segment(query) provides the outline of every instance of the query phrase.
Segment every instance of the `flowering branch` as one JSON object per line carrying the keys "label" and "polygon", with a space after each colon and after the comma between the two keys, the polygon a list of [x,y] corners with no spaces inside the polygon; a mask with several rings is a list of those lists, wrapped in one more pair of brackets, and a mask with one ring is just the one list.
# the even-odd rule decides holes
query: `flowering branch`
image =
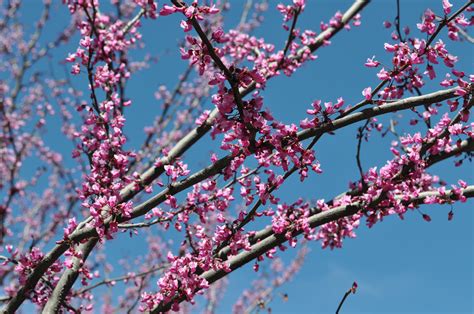
{"label": "flowering branch", "polygon": [[[372,99],[386,84],[392,81],[393,77],[391,76],[386,77],[384,76],[379,76],[382,80],[374,89],[370,89],[370,96],[368,95],[366,96],[366,100],[361,101],[353,107],[345,111],[343,115],[349,114],[359,109],[364,106],[373,102]],[[435,31],[433,30],[424,47],[429,47],[436,38],[442,29],[446,26],[468,8],[474,1],[474,0],[469,0],[457,11],[448,18],[444,19],[438,26]],[[412,65],[411,62],[407,62],[398,68],[394,68],[390,73],[401,73]],[[422,49],[416,52],[419,57],[427,53],[429,49]]]}
{"label": "flowering branch", "polygon": [[[288,237],[280,233],[275,233],[271,228],[267,229],[262,232],[256,232],[254,239],[255,243],[246,251],[242,252],[228,260],[229,269],[232,271],[240,267],[275,247],[280,245],[288,240]],[[317,212],[308,218],[308,228],[314,228],[332,221],[335,221],[341,218],[351,216],[366,208],[375,208],[387,196],[383,193],[368,204],[357,202],[347,205],[336,207],[326,211],[310,210],[310,212]],[[394,196],[395,200],[402,200],[408,204],[416,205],[422,203],[426,198],[435,196],[444,195],[456,198],[460,195],[468,198],[474,196],[474,186],[469,186],[460,191],[451,190],[446,192],[432,191],[420,193],[418,196],[407,199],[407,196]],[[211,283],[227,275],[230,271],[221,269],[219,270],[210,270],[201,275],[210,284]],[[166,311],[177,300],[173,300],[172,302],[156,307],[153,312]],[[287,229],[293,238],[305,231],[293,228],[290,225]],[[220,258],[225,259],[228,251],[222,248],[218,255]],[[399,173],[403,176],[409,175],[403,168]],[[397,105],[407,105],[404,100]],[[470,149],[468,145],[464,145],[465,148]]]}
{"label": "flowering branch", "polygon": [[[248,263],[270,249],[280,245],[288,240],[282,235],[272,234],[253,245],[249,251],[243,252],[232,258],[228,261],[230,270],[233,271]],[[309,218],[309,223],[311,228],[314,228],[335,220],[352,215],[363,209],[366,205],[359,203],[351,203],[353,204],[336,207],[328,211],[322,212],[314,215]],[[212,283],[227,275],[226,271],[216,271],[212,270],[204,273],[202,276],[207,282]],[[441,193],[437,191],[432,191],[428,192],[423,192],[417,197],[409,199],[409,202],[413,202],[417,204],[422,204],[425,199],[429,197],[433,197],[441,196]],[[461,190],[463,196],[470,198],[474,197],[474,185]],[[169,303],[155,309],[152,313],[157,313],[168,310],[171,304]],[[447,190],[445,194],[449,197],[454,195],[453,190]],[[297,231],[292,235],[295,236],[300,235],[303,231]],[[404,199],[404,196],[397,196],[397,199]]]}
{"label": "flowering branch", "polygon": [[[265,100],[267,81],[282,74],[290,77],[307,62],[318,58],[313,53],[342,30],[361,25],[360,13],[370,1],[356,0],[344,13],[337,11],[317,32],[297,25],[307,5],[304,0],[295,0],[275,6],[282,16],[287,38],[280,49],[266,39],[254,37],[253,30],[260,26],[269,3],[246,1],[237,29],[224,29],[229,4],[216,5],[206,2],[173,0],[160,9],[153,0],[115,1],[111,7],[100,6],[98,1],[64,0],[72,20],[57,40],[42,46],[39,40],[54,7],[47,0],[37,24],[30,30],[22,27],[18,9],[21,0],[7,1],[0,22],[0,56],[5,79],[0,80],[0,241],[6,245],[1,249],[0,282],[6,283],[3,312],[15,313],[26,299],[46,312],[72,311],[94,311],[95,288],[121,281],[127,286],[117,308],[131,313],[140,304],[140,311],[177,311],[184,300],[193,304],[196,294],[205,294],[205,310],[214,311],[222,295],[226,274],[252,261],[255,272],[265,259],[273,259],[272,272],[259,277],[267,284],[254,283],[254,297],[244,294],[233,311],[240,312],[266,306],[275,288],[289,279],[290,270],[282,271],[275,254],[303,240],[321,240],[322,247],[341,248],[344,239],[352,237],[363,220],[369,227],[391,214],[403,218],[410,208],[430,222],[430,216],[420,210],[421,204],[453,204],[474,197],[474,187],[461,180],[450,187],[427,169],[443,160],[452,159],[455,167],[474,157],[473,125],[470,120],[473,103],[473,77],[457,68],[458,57],[449,53],[449,46],[437,38],[446,27],[450,41],[459,41],[472,22],[463,13],[472,11],[471,0],[452,13],[450,0],[442,0],[443,15],[426,9],[416,29],[427,36],[413,37],[408,28],[401,29],[398,0],[392,42],[384,45],[390,61],[377,74],[381,84],[363,89],[364,100],[351,107],[340,96],[335,103],[314,100],[299,124],[276,119]],[[126,107],[135,102],[128,83],[138,70],[147,68],[154,55],[136,59],[131,50],[144,48],[141,20],[174,14],[185,16],[180,25],[186,34],[194,29],[195,35],[185,35],[178,49],[187,66],[172,91],[162,84],[154,94],[163,107],[145,130],[145,140],[137,154],[128,140],[136,138],[126,123]],[[278,190],[297,172],[301,181],[324,170],[316,155],[321,137],[359,126],[356,159],[360,177],[350,183],[347,191],[329,200],[282,202]],[[118,261],[128,274],[107,280],[113,265],[107,263],[104,246],[96,245],[121,236],[119,231],[133,236],[146,236],[147,253],[131,261]],[[71,38],[77,28],[80,38],[78,45],[66,58],[72,75],[81,76],[88,87],[77,91],[69,78],[57,79],[54,63],[48,62],[50,73],[42,74],[45,56],[54,56],[52,50]],[[376,132],[397,136],[388,149],[394,157],[381,167],[363,168],[361,158],[362,142]],[[62,131],[73,144],[74,165],[45,145],[45,133],[53,121],[57,104]],[[221,149],[198,167],[187,156],[208,133]],[[395,114],[388,129],[382,117],[403,111],[414,118],[402,126],[408,133],[398,134],[394,128],[402,114]],[[444,88],[424,95],[423,87],[428,78]],[[104,294],[103,312],[115,311],[110,294]],[[181,239],[171,245],[169,228],[175,228]],[[160,270],[157,291],[149,292],[155,273]],[[364,66],[377,68],[382,64],[372,56]],[[435,80],[440,70],[450,71],[441,82]],[[63,231],[55,243],[50,243],[63,226]],[[86,287],[74,289],[77,279]],[[212,103],[210,109],[202,111],[206,102]],[[244,206],[233,206],[238,197]]]}

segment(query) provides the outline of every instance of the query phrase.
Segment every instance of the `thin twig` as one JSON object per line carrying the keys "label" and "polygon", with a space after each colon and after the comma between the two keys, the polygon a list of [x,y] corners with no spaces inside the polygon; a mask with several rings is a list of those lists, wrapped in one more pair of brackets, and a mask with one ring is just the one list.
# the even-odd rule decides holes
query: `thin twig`
{"label": "thin twig", "polygon": [[364,125],[358,128],[358,133],[357,137],[358,141],[357,144],[356,157],[356,161],[357,165],[360,175],[360,181],[363,187],[364,190],[366,186],[366,183],[364,179],[364,173],[361,161],[361,149],[362,143],[364,136],[364,132],[366,129],[370,121],[370,119],[368,119]]}
{"label": "thin twig", "polygon": [[339,312],[342,307],[342,306],[347,298],[351,293],[355,293],[355,289],[354,285],[357,285],[354,283],[352,287],[347,291],[346,291],[337,308],[336,313],[337,314],[339,314]]}

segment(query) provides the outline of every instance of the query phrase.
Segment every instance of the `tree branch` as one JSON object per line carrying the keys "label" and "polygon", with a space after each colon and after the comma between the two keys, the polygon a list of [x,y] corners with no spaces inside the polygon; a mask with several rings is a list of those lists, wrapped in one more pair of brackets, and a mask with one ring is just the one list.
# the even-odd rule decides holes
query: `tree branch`
{"label": "tree branch", "polygon": [[342,306],[347,298],[351,293],[355,293],[357,286],[358,285],[354,282],[351,288],[347,291],[345,293],[343,297],[340,302],[336,311],[336,314],[339,314],[339,312],[342,307]]}
{"label": "tree branch", "polygon": [[[164,165],[169,164],[171,161],[180,156],[207,133],[211,128],[213,121],[219,113],[216,107],[204,123],[191,131],[180,140],[170,151],[167,156],[160,159],[159,166],[153,166],[143,173],[140,177],[143,186],[149,185],[154,180],[160,176],[164,171]],[[55,246],[51,251],[47,253],[30,275],[26,279],[24,285],[19,289],[17,294],[10,300],[5,309],[5,313],[14,313],[26,298],[26,293],[35,287],[41,276],[68,248],[68,244],[63,241]],[[368,1],[355,1],[348,11],[344,14],[340,28],[329,28],[318,36],[315,43],[307,48],[312,52],[321,46],[325,40],[329,39],[339,32],[340,29],[368,4]],[[80,241],[96,235],[96,231],[92,228],[83,228],[90,219],[88,217],[71,235],[75,241]],[[121,202],[125,202],[131,199],[143,189],[137,189],[134,183],[127,185],[121,192],[120,195]],[[254,83],[245,89],[241,89],[241,97],[244,97],[255,89],[256,84]]]}
{"label": "tree branch", "polygon": [[[227,272],[223,270],[210,270],[200,275],[210,284],[220,279],[246,264],[269,250],[288,241],[284,234],[272,234],[255,244],[247,251],[242,252],[228,260],[227,262],[231,271]],[[330,210],[324,211],[311,216],[308,220],[310,228],[315,228],[344,217],[351,216],[369,206],[359,202],[355,202],[351,204],[337,207]],[[440,192],[437,191],[421,192],[417,197],[412,198],[407,202],[422,204],[425,198],[435,196],[441,196]],[[168,311],[174,301],[183,302],[184,298],[176,298],[172,301],[157,307],[150,313],[159,313]],[[462,189],[462,193],[465,197],[470,198],[474,197],[474,185]],[[292,232],[292,238],[302,234],[303,230],[296,230]],[[453,195],[452,190],[447,190],[445,195],[449,197]],[[407,196],[399,195],[395,199],[405,200]]]}
{"label": "tree branch", "polygon": [[81,244],[77,250],[81,253],[81,258],[73,258],[73,264],[71,268],[64,271],[61,277],[53,291],[48,301],[43,309],[42,313],[56,313],[60,312],[61,305],[65,302],[65,298],[66,298],[72,286],[77,278],[79,274],[79,270],[84,266],[84,262],[98,241],[98,238],[93,238],[89,240],[84,244]]}

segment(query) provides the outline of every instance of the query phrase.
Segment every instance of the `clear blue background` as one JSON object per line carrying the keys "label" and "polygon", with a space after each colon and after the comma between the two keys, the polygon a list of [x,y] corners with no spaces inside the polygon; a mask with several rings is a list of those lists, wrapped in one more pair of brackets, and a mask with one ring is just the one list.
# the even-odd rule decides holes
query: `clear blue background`
{"label": "clear blue background", "polygon": [[[417,211],[407,214],[404,222],[397,217],[389,217],[371,229],[362,225],[357,232],[358,238],[344,241],[344,248],[332,251],[320,249],[320,243],[310,243],[311,250],[302,269],[291,282],[278,289],[271,306],[273,313],[333,313],[345,291],[356,281],[360,284],[356,295],[350,295],[341,313],[471,313],[473,309],[473,226],[472,203],[454,205],[455,216],[452,222],[447,221],[448,206],[425,206],[420,209],[432,217],[432,223],[425,222]],[[393,21],[395,14],[395,1],[384,0],[371,2],[362,13],[362,25],[348,32],[343,30],[332,40],[332,44],[317,51],[318,59],[307,64],[290,78],[283,76],[271,80],[263,94],[265,103],[280,121],[297,123],[305,117],[305,111],[313,100],[333,101],[342,96],[348,104],[361,101],[363,88],[377,85],[376,70],[363,67],[366,58],[376,55],[378,60],[390,65],[390,56],[384,53],[383,44],[390,41],[391,30],[383,29],[383,20]],[[178,53],[177,43],[185,36],[179,27],[180,16],[176,15],[145,22],[142,31],[145,44],[145,52],[158,57],[158,62],[135,76],[128,85],[127,93],[134,105],[126,112],[129,148],[138,148],[144,138],[143,126],[152,124],[154,114],[160,114],[160,105],[152,96],[159,85],[166,84],[172,90],[179,74],[188,66]],[[330,198],[347,189],[347,182],[359,178],[355,160],[356,145],[355,126],[338,132],[333,136],[325,136],[314,148],[325,172],[321,175],[314,175],[301,186],[297,177],[290,178],[276,195],[290,203],[300,197],[308,199]],[[306,9],[299,21],[300,28],[319,30],[320,20],[327,21],[338,10],[345,11],[353,1],[308,1]],[[254,275],[250,264],[230,275],[229,287],[218,309],[218,313],[227,313],[243,290],[247,288]],[[265,15],[264,25],[254,34],[281,48],[288,34],[281,28],[281,16],[275,9],[277,2],[270,1],[270,9]],[[384,139],[374,132],[369,143],[363,143],[363,167],[382,166],[392,157],[388,149],[391,138]],[[416,25],[424,9],[429,6],[437,13],[442,12],[441,1],[406,1],[401,1],[402,26],[409,25],[413,33],[417,32]],[[108,245],[109,258],[116,260],[146,250],[146,244],[138,238],[129,239],[127,235],[120,235]],[[472,184],[473,174],[471,165],[455,168],[450,160],[433,168],[432,172],[439,174],[443,180],[454,184],[459,177]],[[188,153],[184,160],[189,163],[192,170],[208,163],[210,149],[218,150],[218,145],[207,137]],[[446,41],[451,52],[461,58],[456,68],[469,71],[473,64],[471,44]],[[51,38],[67,23],[68,13],[65,7],[55,1],[52,22],[43,39]],[[56,131],[54,122],[49,126],[48,143],[52,148],[69,156],[72,146]],[[225,23],[225,30],[234,27],[238,22],[244,1],[229,1],[234,9]],[[40,1],[25,1],[23,13],[25,22],[40,15]],[[79,40],[76,36],[68,47],[55,52],[53,61],[66,58],[66,53],[74,50]],[[87,94],[84,75],[73,79],[73,83]],[[428,84],[422,91],[431,92],[442,88],[434,84]],[[289,262],[296,251],[289,250],[280,256]],[[283,301],[278,292],[288,293],[289,301]],[[398,128],[399,133],[410,130],[405,124]],[[453,1],[456,10],[465,1]],[[55,66],[58,76],[62,75],[62,67]],[[445,75],[443,71],[438,73],[437,83]],[[403,112],[407,118],[414,117],[409,112]],[[213,109],[209,101],[203,107]],[[135,56],[144,56],[143,51],[138,51]],[[167,2],[160,0],[160,7]],[[118,268],[114,273],[121,274]]]}

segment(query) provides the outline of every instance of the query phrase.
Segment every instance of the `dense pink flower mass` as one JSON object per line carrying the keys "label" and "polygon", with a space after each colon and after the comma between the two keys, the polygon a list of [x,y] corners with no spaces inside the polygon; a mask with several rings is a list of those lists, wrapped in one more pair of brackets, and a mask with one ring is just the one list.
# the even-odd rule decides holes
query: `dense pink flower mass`
{"label": "dense pink flower mass", "polygon": [[[295,73],[319,60],[316,51],[330,45],[341,31],[360,32],[367,1],[358,1],[306,29],[300,25],[311,3],[303,0],[282,2],[247,1],[237,26],[226,21],[227,16],[242,5],[225,1],[63,0],[63,6],[55,9],[50,1],[42,2],[42,13],[33,30],[21,24],[21,0],[1,2],[0,39],[0,243],[0,276],[5,297],[0,298],[6,313],[13,313],[29,301],[44,312],[84,312],[193,311],[216,312],[230,273],[247,264],[253,265],[255,280],[232,307],[235,314],[266,308],[281,288],[300,269],[312,241],[319,241],[322,248],[342,248],[345,238],[356,238],[358,228],[375,226],[388,216],[420,215],[420,223],[433,221],[428,204],[450,204],[447,220],[453,220],[456,202],[463,203],[474,196],[474,186],[460,179],[450,184],[433,171],[432,166],[442,162],[455,168],[471,161],[474,149],[474,123],[472,117],[474,75],[459,66],[461,59],[451,47],[473,39],[467,34],[474,23],[472,0],[463,5],[445,0],[423,12],[418,24],[401,28],[399,16],[382,24],[392,31],[376,57],[368,50],[366,62],[359,60],[360,69],[372,72],[372,81],[363,83],[354,97],[341,88],[331,100],[315,93],[301,113],[301,120],[291,122],[275,113],[275,105],[267,102],[272,80],[295,80]],[[357,130],[356,178],[346,178],[343,189],[324,199],[300,192],[301,197],[291,200],[283,191],[292,182],[305,183],[325,172],[319,141],[341,129],[353,130]],[[148,53],[145,27],[161,33],[160,20],[175,18],[180,36],[178,46],[170,48],[184,69],[174,89],[158,84],[155,91],[143,89],[133,92],[142,71],[152,67],[157,58]],[[388,160],[364,168],[361,161],[362,144],[377,136],[391,139],[391,146],[378,148],[391,156]],[[268,9],[277,13],[283,24],[271,30],[285,34],[283,44],[260,36]],[[40,36],[53,20],[52,9],[67,15],[69,23],[55,39]],[[126,234],[136,243],[127,259],[118,261],[109,246],[122,242]],[[134,113],[146,122],[143,142],[138,145]],[[285,267],[278,253],[293,247],[299,251]],[[143,103],[142,93],[154,97],[161,110]],[[152,76],[162,75],[167,83],[170,75],[161,69]],[[113,293],[100,289],[101,285],[114,288]],[[68,145],[59,146],[54,142],[68,140]],[[350,291],[354,294],[358,286],[355,281]],[[296,104],[284,104],[293,112]],[[337,60],[330,65],[338,72]],[[196,157],[215,149],[202,159]]]}

